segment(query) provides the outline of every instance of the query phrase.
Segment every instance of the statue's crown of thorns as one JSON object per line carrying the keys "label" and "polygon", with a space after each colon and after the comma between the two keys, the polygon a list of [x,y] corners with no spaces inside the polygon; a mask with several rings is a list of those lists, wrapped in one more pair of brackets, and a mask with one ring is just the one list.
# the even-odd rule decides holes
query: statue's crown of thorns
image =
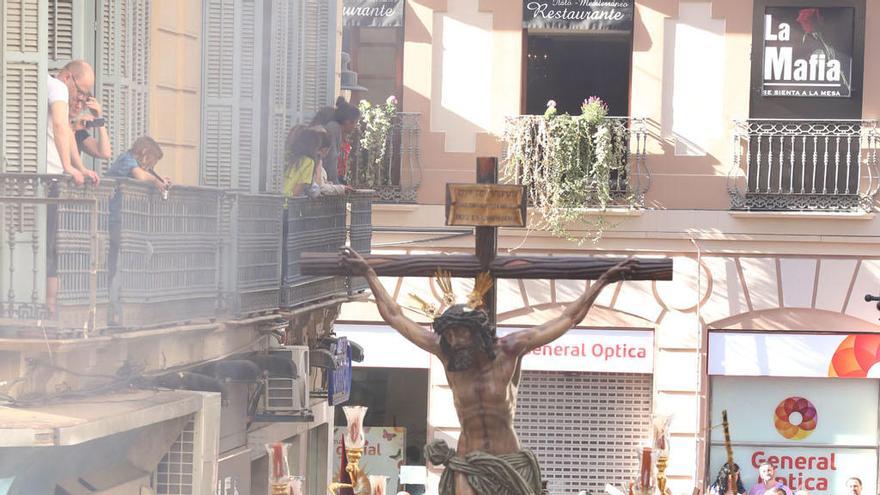
{"label": "statue's crown of thorns", "polygon": [[[450,273],[446,271],[438,270],[433,277],[443,294],[442,301],[440,305],[430,303],[415,293],[410,293],[409,296],[419,306],[416,308],[409,308],[433,319],[438,318],[442,313],[442,308],[455,306],[457,299],[453,291]],[[484,296],[490,289],[493,283],[491,275],[487,272],[482,272],[476,277],[473,289],[467,296],[467,301],[464,305],[465,308],[471,311],[478,309],[484,306]]]}

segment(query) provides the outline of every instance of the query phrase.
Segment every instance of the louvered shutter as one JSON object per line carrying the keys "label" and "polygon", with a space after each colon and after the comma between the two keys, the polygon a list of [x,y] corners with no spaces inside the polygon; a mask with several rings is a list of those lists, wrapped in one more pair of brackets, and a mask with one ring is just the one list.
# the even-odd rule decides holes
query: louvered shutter
{"label": "louvered shutter", "polygon": [[335,88],[337,33],[337,8],[335,0],[293,0],[288,2],[273,2],[270,93],[271,113],[269,120],[270,157],[266,188],[271,191],[280,191],[285,164],[284,143],[288,131],[294,125],[308,123],[320,108],[332,104],[335,98]]}
{"label": "louvered shutter", "polygon": [[117,153],[128,149],[136,138],[148,133],[148,84],[150,39],[149,34],[149,0],[100,0],[98,31],[98,58],[97,91],[107,119],[112,146]]}
{"label": "louvered shutter", "polygon": [[201,156],[201,184],[207,186],[256,192],[256,178],[259,173],[260,143],[260,85],[262,68],[259,62],[262,58],[262,0],[205,0],[203,7],[203,88]]}
{"label": "louvered shutter", "polygon": [[47,135],[47,104],[45,82],[48,69],[45,50],[47,27],[45,15],[41,15],[47,7],[46,0],[0,0],[1,24],[0,31],[3,35],[3,49],[0,53],[0,127],[0,144],[0,171],[11,173],[45,173],[45,151]]}
{"label": "louvered shutter", "polygon": [[57,70],[74,58],[74,0],[48,0],[49,11],[48,22],[48,61],[50,70]]}
{"label": "louvered shutter", "polygon": [[294,0],[287,2],[272,2],[271,21],[270,71],[269,91],[270,113],[267,117],[269,148],[269,166],[266,189],[271,192],[280,192],[282,188],[282,181],[285,164],[285,153],[284,146],[287,133],[293,123],[295,85],[296,53],[299,45],[298,32],[298,21],[302,16],[303,0]]}
{"label": "louvered shutter", "polygon": [[303,11],[298,32],[301,37],[297,56],[299,69],[298,84],[299,93],[295,118],[299,121],[306,121],[322,107],[332,104],[335,98],[336,24],[336,6],[334,0],[303,0]]}

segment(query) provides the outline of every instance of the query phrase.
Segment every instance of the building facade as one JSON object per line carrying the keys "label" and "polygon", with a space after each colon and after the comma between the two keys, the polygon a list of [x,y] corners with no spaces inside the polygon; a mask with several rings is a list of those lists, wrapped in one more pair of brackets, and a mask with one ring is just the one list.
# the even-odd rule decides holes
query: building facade
{"label": "building facade", "polygon": [[[0,247],[3,301],[0,305],[0,493],[227,494],[268,493],[271,470],[266,444],[290,443],[287,469],[304,480],[305,494],[324,494],[330,478],[333,407],[343,397],[327,395],[333,372],[343,372],[348,359],[331,330],[340,305],[363,288],[345,277],[307,277],[298,272],[300,252],[334,250],[350,243],[369,250],[371,193],[286,201],[279,195],[286,133],[335,99],[340,83],[341,2],[326,0],[291,1],[5,0],[0,3]],[[175,184],[164,198],[149,185],[126,179],[104,179],[99,186],[77,187],[59,177],[46,175],[47,76],[73,59],[86,59],[96,70],[95,97],[102,103],[115,157],[127,150],[138,136],[151,135],[165,151],[156,170]],[[49,243],[46,226],[48,216],[58,217],[58,300],[53,312],[46,296]],[[95,160],[86,164],[100,173],[111,163]],[[116,256],[118,269],[112,284],[108,259]],[[113,215],[119,230],[107,227]],[[110,311],[119,317],[111,326]]]}
{"label": "building facade", "polygon": [[[395,93],[407,114],[417,115],[421,135],[418,180],[400,186],[414,189],[415,200],[374,205],[374,253],[473,253],[472,230],[444,226],[445,183],[474,183],[476,157],[499,156],[502,173],[522,149],[512,146],[511,126],[526,119],[540,120],[553,99],[558,113],[580,114],[581,101],[595,95],[606,101],[611,116],[622,117],[629,134],[621,202],[604,206],[584,201],[581,215],[566,226],[574,237],[586,236],[601,217],[607,226],[598,242],[579,244],[541,230],[538,209],[530,209],[531,229],[500,228],[499,253],[671,257],[675,267],[672,282],[624,282],[605,289],[580,329],[524,360],[516,422],[524,445],[537,451],[552,493],[601,492],[606,482],[622,487],[636,476],[637,449],[649,439],[651,414],[673,414],[669,477],[673,494],[707,487],[726,458],[718,425],[722,409],[729,411],[734,455],[747,485],[755,482],[760,462],[773,462],[788,486],[818,493],[840,492],[847,476],[860,476],[868,493],[876,489],[878,435],[875,414],[878,385],[873,347],[880,311],[864,297],[880,288],[880,222],[877,218],[877,120],[880,113],[879,71],[873,61],[880,37],[880,3],[873,0],[800,2],[794,0],[589,2],[410,0],[374,3],[376,16],[402,6],[399,22],[348,20],[344,38],[355,71],[377,81],[355,96],[378,102]],[[361,400],[384,410],[368,420],[370,426],[404,426],[416,432],[410,445],[442,438],[454,444],[460,429],[442,366],[393,335],[369,301],[344,305],[338,330],[366,344],[366,369],[356,370],[354,390],[363,389]],[[498,289],[499,333],[539,324],[556,315],[590,283],[558,280],[499,280]],[[385,287],[406,307],[411,292],[440,301],[439,290],[424,278],[387,278]],[[385,381],[423,375],[405,398],[393,397]],[[435,493],[440,470],[428,468],[428,493]],[[382,39],[383,65],[374,62]]]}

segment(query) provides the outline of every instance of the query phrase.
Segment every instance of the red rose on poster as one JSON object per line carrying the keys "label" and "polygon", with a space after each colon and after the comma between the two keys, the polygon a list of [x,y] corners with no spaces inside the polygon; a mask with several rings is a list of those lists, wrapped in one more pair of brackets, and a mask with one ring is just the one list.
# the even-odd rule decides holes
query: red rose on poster
{"label": "red rose on poster", "polygon": [[815,23],[822,21],[820,12],[818,8],[807,8],[799,10],[799,14],[796,20],[799,23],[806,34],[812,34],[815,30]]}

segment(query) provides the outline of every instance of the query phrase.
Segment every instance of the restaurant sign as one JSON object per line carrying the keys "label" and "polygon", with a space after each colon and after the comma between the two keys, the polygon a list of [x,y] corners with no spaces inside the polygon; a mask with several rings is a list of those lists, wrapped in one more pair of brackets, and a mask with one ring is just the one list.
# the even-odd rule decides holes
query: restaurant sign
{"label": "restaurant sign", "polygon": [[762,96],[817,97],[850,97],[852,90],[852,76],[855,10],[849,7],[804,8],[796,7],[769,7],[765,9],[764,22],[763,81]]}
{"label": "restaurant sign", "polygon": [[634,13],[634,2],[619,0],[523,0],[523,27],[527,29],[554,29],[577,30],[613,31],[632,32]]}
{"label": "restaurant sign", "polygon": [[343,5],[344,26],[348,27],[399,27],[403,26],[404,9],[404,0],[344,0]]}

